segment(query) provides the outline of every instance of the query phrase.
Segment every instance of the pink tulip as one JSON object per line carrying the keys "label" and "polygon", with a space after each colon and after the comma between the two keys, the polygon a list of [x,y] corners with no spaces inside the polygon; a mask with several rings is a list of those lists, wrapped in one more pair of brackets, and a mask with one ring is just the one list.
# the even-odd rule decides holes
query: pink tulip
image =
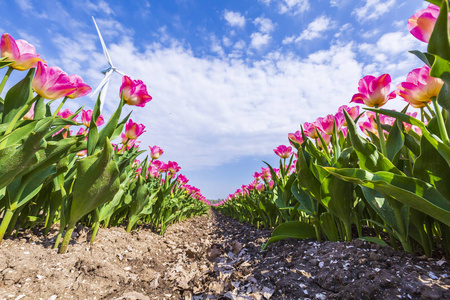
{"label": "pink tulip", "polygon": [[[89,128],[92,117],[93,110],[86,110],[82,109],[82,113],[81,120],[84,126],[85,126],[88,128]],[[102,115],[99,115],[99,116],[96,122],[97,127],[98,127],[104,124],[104,119]]]}
{"label": "pink tulip", "polygon": [[334,116],[330,114],[323,118],[319,117],[316,121],[315,123],[316,125],[320,130],[328,135],[332,135],[333,133],[333,129],[334,125],[336,125],[336,129],[338,132],[341,128],[343,124],[344,120],[344,115],[340,112],[339,112]]}
{"label": "pink tulip", "polygon": [[359,85],[358,89],[359,93],[355,94],[350,102],[358,103],[362,103],[370,107],[381,107],[396,96],[394,92],[389,93],[390,89],[391,78],[389,74],[384,74],[376,78],[375,76],[368,75],[359,80]]}
{"label": "pink tulip", "polygon": [[70,81],[76,88],[77,89],[66,97],[73,99],[78,98],[84,96],[88,94],[92,91],[91,87],[83,82],[82,78],[78,75],[75,74],[70,76],[69,75]]}
{"label": "pink tulip", "polygon": [[303,124],[304,134],[313,139],[318,138],[317,129],[317,128],[316,124],[307,122],[306,122]]}
{"label": "pink tulip", "polygon": [[34,118],[34,113],[35,103],[33,103],[30,109],[22,118],[22,119],[27,120],[33,120]]}
{"label": "pink tulip", "polygon": [[177,182],[180,184],[187,184],[189,180],[183,175],[181,174],[179,174],[177,178]]}
{"label": "pink tulip", "polygon": [[27,70],[35,66],[38,61],[43,61],[36,52],[35,48],[30,44],[24,40],[20,39],[16,41],[8,34],[6,33],[2,35],[0,42],[0,54],[1,58],[8,57],[7,61],[14,61],[10,66],[15,69],[20,71]]}
{"label": "pink tulip", "polygon": [[[75,114],[69,109],[66,109],[62,111],[58,111],[57,116],[58,116],[65,119],[69,118]],[[77,122],[77,119],[78,115],[76,115],[71,119],[76,122]]]}
{"label": "pink tulip", "polygon": [[125,146],[125,149],[129,149],[133,147],[136,143],[140,143],[135,139],[131,139],[126,136],[125,133],[121,133],[121,141],[124,148]]}
{"label": "pink tulip", "polygon": [[129,76],[124,76],[122,80],[122,84],[120,88],[120,95],[122,95],[124,101],[129,105],[144,107],[146,103],[152,100],[152,97],[148,94],[146,86],[141,80],[132,80]]}
{"label": "pink tulip", "polygon": [[426,64],[422,68],[418,68],[413,70],[407,75],[406,82],[403,82],[397,85],[398,90],[394,91],[406,101],[410,103],[412,107],[418,108],[425,107],[426,103],[430,102],[432,97],[437,97],[441,89],[444,82],[440,78],[430,77],[430,69]]}
{"label": "pink tulip", "polygon": [[358,124],[361,130],[365,135],[370,136],[369,133],[370,132],[376,135],[378,135],[378,131],[375,124],[371,122],[370,123],[370,119],[362,122],[359,122]]}
{"label": "pink tulip", "polygon": [[295,147],[294,143],[301,145],[303,143],[303,139],[301,131],[297,131],[294,133],[289,133],[288,136],[289,141],[291,145]]}
{"label": "pink tulip", "polygon": [[259,183],[259,185],[258,183],[256,187],[255,187],[257,191],[261,192],[265,190],[265,186],[264,183]]}
{"label": "pink tulip", "polygon": [[143,124],[139,124],[135,123],[130,119],[126,124],[125,129],[125,136],[130,139],[136,139],[142,134],[145,132],[145,127]]}
{"label": "pink tulip", "polygon": [[151,147],[150,145],[149,147],[150,151],[150,155],[152,159],[157,159],[164,153],[163,149],[162,149],[158,146],[154,145],[156,146]]}
{"label": "pink tulip", "polygon": [[262,178],[262,174],[257,172],[255,172],[253,176],[257,182],[259,180]]}
{"label": "pink tulip", "polygon": [[77,89],[71,82],[69,76],[58,67],[49,67],[45,64],[40,61],[37,64],[37,68],[35,76],[32,83],[32,86],[35,92],[45,99],[54,100],[68,95],[73,92]]}
{"label": "pink tulip", "polygon": [[272,150],[276,153],[274,154],[278,155],[281,158],[289,158],[292,154],[292,147],[287,147],[284,145],[280,145],[276,148]]}
{"label": "pink tulip", "polygon": [[[325,143],[327,144],[325,145],[329,145],[329,144],[331,140],[331,135],[328,135],[324,133],[321,133],[322,138],[323,138]],[[323,148],[323,147],[322,143],[320,139],[317,139],[318,146],[322,148]]]}
{"label": "pink tulip", "polygon": [[169,172],[173,175],[175,174],[181,169],[176,162],[168,161],[167,166],[168,172]]}
{"label": "pink tulip", "polygon": [[78,154],[75,154],[79,157],[83,157],[87,155],[87,149],[83,150],[82,150],[76,153]]}
{"label": "pink tulip", "polygon": [[[349,115],[352,119],[353,120],[355,120],[359,115],[359,106],[349,107],[346,105],[341,105],[343,106],[339,107],[338,111],[343,113],[343,110],[345,110]],[[347,124],[344,116],[343,125],[343,126],[347,126]]]}
{"label": "pink tulip", "polygon": [[423,42],[428,43],[435,25],[437,19],[439,15],[440,8],[433,4],[429,4],[427,8],[419,11],[416,13],[408,20],[407,27],[411,34],[418,39]]}
{"label": "pink tulip", "polygon": [[153,178],[158,176],[160,171],[161,165],[162,167],[162,162],[158,160],[155,160],[151,162],[148,170],[150,177],[152,177]]}
{"label": "pink tulip", "polygon": [[261,168],[261,176],[264,180],[268,180],[272,178],[270,170],[267,166],[267,168]]}

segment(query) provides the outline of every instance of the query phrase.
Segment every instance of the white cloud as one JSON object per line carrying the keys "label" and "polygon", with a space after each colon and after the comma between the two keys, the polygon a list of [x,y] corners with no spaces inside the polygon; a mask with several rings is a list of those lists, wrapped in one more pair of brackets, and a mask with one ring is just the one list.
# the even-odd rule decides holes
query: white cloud
{"label": "white cloud", "polygon": [[295,15],[302,13],[306,11],[310,8],[309,0],[278,0],[278,12],[282,14],[287,13]]}
{"label": "white cloud", "polygon": [[397,0],[366,0],[365,5],[362,7],[357,8],[351,13],[357,16],[356,17],[359,22],[363,22],[367,20],[373,20],[377,19],[382,15],[389,11],[395,4]]}
{"label": "white cloud", "polygon": [[285,38],[282,43],[287,44],[294,42],[298,43],[304,40],[311,40],[323,36],[322,33],[333,28],[335,24],[331,19],[323,15],[318,17],[311,22],[306,29],[302,31],[302,32],[298,37],[294,38],[293,36]]}
{"label": "white cloud", "polygon": [[250,37],[251,39],[251,47],[256,48],[254,49],[259,49],[270,42],[271,38],[272,37],[268,34],[261,33],[259,32],[254,32],[256,33],[252,33]]}
{"label": "white cloud", "polygon": [[274,25],[272,21],[270,19],[262,17],[259,17],[255,19],[253,23],[257,26],[259,27],[259,31],[263,33],[269,33],[273,31],[274,29]]}
{"label": "white cloud", "polygon": [[226,10],[223,15],[226,21],[228,22],[230,26],[234,27],[235,26],[243,28],[245,25],[245,17],[240,14],[239,12],[235,12],[229,11]]}
{"label": "white cloud", "polygon": [[93,3],[90,1],[85,1],[83,5],[87,10],[97,12],[102,12],[108,15],[114,15],[114,11],[112,10],[108,4],[108,3],[103,0],[101,0],[94,3]]}
{"label": "white cloud", "polygon": [[33,6],[31,2],[28,0],[15,0],[15,1],[21,10],[25,11],[29,11],[33,10]]}
{"label": "white cloud", "polygon": [[[147,131],[142,138],[142,148],[157,144],[165,149],[163,160],[177,160],[184,170],[199,169],[210,166],[216,166],[246,155],[270,155],[274,146],[287,143],[286,134],[297,130],[300,123],[313,120],[321,115],[334,112],[339,106],[348,102],[361,76],[361,65],[356,61],[352,43],[342,46],[334,46],[303,59],[291,54],[273,52],[266,57],[249,65],[243,59],[211,58],[198,58],[188,49],[176,43],[167,48],[159,44],[150,45],[144,52],[137,50],[131,40],[124,40],[119,43],[110,45],[110,53],[118,68],[137,80],[141,79],[148,85],[148,89],[154,100],[144,108],[126,107],[125,112],[133,110],[132,119],[147,126]],[[92,82],[98,83],[102,76],[97,62],[103,54],[92,55],[92,50],[84,49],[84,53],[91,61],[87,70],[79,70]],[[109,88],[105,107],[110,113],[117,105],[120,76],[113,76]]]}

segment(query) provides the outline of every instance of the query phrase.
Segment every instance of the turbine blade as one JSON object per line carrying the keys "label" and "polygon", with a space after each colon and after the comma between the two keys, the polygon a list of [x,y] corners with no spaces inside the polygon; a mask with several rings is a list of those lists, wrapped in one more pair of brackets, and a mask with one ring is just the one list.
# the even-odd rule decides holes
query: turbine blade
{"label": "turbine blade", "polygon": [[106,95],[109,83],[109,79],[105,84],[101,91],[100,98],[100,112],[104,111],[103,110],[103,108],[105,101]]}
{"label": "turbine blade", "polygon": [[92,17],[93,21],[99,36],[100,41],[103,49],[104,54],[110,66],[113,67],[113,64],[107,49],[104,41],[101,34],[96,22],[93,16]]}
{"label": "turbine blade", "polygon": [[91,94],[91,98],[98,97],[98,92],[108,83],[113,71],[111,68],[105,75],[103,79],[97,87]]}
{"label": "turbine blade", "polygon": [[116,69],[115,70],[116,72],[123,76],[125,76],[127,75],[122,72]]}

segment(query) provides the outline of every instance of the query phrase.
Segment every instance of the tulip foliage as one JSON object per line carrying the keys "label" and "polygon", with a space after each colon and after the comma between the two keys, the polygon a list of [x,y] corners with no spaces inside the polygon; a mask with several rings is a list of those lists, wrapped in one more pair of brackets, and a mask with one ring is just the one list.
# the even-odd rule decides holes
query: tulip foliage
{"label": "tulip foliage", "polygon": [[[151,160],[137,161],[137,156],[143,153],[138,146],[137,138],[145,132],[143,124],[138,124],[129,119],[130,115],[120,118],[124,104],[142,107],[152,99],[142,81],[124,77],[117,108],[106,123],[100,112],[100,94],[93,110],[79,109],[75,112],[62,108],[67,100],[82,97],[91,92],[91,88],[77,75],[70,76],[57,67],[50,67],[38,56],[34,47],[22,40],[15,40],[5,33],[1,38],[0,47],[1,54],[0,68],[8,68],[0,85],[0,93],[13,70],[27,71],[25,77],[9,89],[0,103],[0,240],[22,229],[42,227],[47,235],[54,224],[60,227],[55,243],[61,254],[67,250],[73,230],[78,223],[92,228],[91,244],[100,226],[104,227],[125,225],[128,232],[140,224],[147,224],[162,234],[170,224],[197,215],[206,213],[209,207],[208,202],[195,187],[187,185],[188,179],[179,173],[178,163],[173,162],[165,163],[157,159],[164,152],[157,146],[151,147]],[[50,104],[63,97],[56,110]],[[121,138],[120,142],[114,145],[110,142]],[[79,126],[77,132],[71,129]],[[77,118],[81,112],[81,121]]]}
{"label": "tulip foliage", "polygon": [[[275,152],[280,158],[280,170],[270,167],[255,175],[256,180],[249,185],[244,186],[216,206],[220,211],[258,226],[275,227],[272,236],[264,246],[284,238],[314,238],[318,240],[348,241],[356,237],[383,245],[390,244],[393,248],[401,247],[408,252],[420,252],[432,256],[437,247],[450,258],[450,144],[449,140],[450,120],[450,50],[448,1],[436,1],[410,18],[408,28],[415,37],[428,44],[427,52],[410,51],[426,65],[410,72],[404,82],[400,83],[393,93],[390,88],[391,78],[387,73],[380,76],[366,76],[359,81],[358,91],[349,102],[364,104],[366,109],[360,112],[358,106],[352,107],[342,106],[337,114],[318,119],[313,123],[304,123],[299,131],[289,134],[289,140],[298,152],[293,154],[282,150],[287,146],[278,147]],[[409,103],[401,112],[380,108],[397,96]],[[365,236],[368,229],[373,234]]]}

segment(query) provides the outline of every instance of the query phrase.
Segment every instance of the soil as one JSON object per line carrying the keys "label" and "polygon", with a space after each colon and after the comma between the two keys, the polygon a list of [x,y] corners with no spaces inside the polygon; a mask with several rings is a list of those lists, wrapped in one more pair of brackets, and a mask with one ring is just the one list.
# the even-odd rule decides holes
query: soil
{"label": "soil", "polygon": [[450,299],[450,264],[443,258],[428,258],[399,251],[358,240],[346,243],[288,239],[271,245],[264,251],[260,251],[262,243],[270,236],[270,231],[257,229],[229,218],[211,209],[208,216],[196,217],[171,226],[162,236],[144,228],[127,234],[124,228],[100,229],[94,245],[89,244],[89,229],[80,226],[76,230],[67,253],[60,255],[52,247],[57,231],[57,227],[47,236],[43,236],[41,231],[30,231],[20,232],[15,239],[7,238],[0,245],[0,299],[232,299]]}

